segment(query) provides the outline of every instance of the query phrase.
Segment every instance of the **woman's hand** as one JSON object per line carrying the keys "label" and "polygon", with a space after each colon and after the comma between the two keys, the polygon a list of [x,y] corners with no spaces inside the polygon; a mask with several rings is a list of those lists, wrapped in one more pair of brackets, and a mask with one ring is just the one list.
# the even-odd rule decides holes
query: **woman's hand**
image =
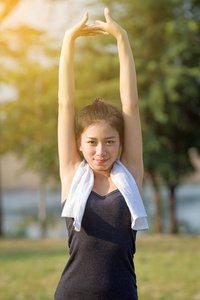
{"label": "woman's hand", "polygon": [[103,29],[102,31],[100,27],[99,29],[96,23],[94,23],[86,24],[89,18],[88,15],[87,11],[84,15],[83,20],[78,23],[71,28],[66,31],[65,35],[69,36],[74,40],[81,36],[94,36],[100,34],[107,34]]}
{"label": "woman's hand", "polygon": [[88,20],[88,15],[87,11],[84,15],[83,19],[78,23],[76,24],[71,28],[66,31],[65,35],[70,36],[73,40],[74,38],[74,40],[80,36],[82,36],[87,35],[87,31],[86,30],[82,30],[86,28],[86,24]]}
{"label": "woman's hand", "polygon": [[104,13],[106,21],[107,22],[103,22],[98,20],[93,23],[89,24],[88,24],[87,28],[84,28],[83,31],[87,31],[90,27],[91,32],[90,33],[90,35],[98,34],[111,35],[112,35],[117,39],[123,34],[127,32],[118,24],[111,18],[110,13],[108,8],[105,8]]}
{"label": "woman's hand", "polygon": [[104,13],[106,21],[107,22],[103,22],[98,20],[92,23],[86,24],[89,18],[87,11],[84,15],[83,20],[78,23],[71,28],[66,31],[65,35],[69,36],[74,40],[78,38],[80,36],[93,36],[101,34],[106,35],[112,35],[117,39],[123,34],[127,32],[118,24],[111,18],[110,13],[108,8],[105,8]]}

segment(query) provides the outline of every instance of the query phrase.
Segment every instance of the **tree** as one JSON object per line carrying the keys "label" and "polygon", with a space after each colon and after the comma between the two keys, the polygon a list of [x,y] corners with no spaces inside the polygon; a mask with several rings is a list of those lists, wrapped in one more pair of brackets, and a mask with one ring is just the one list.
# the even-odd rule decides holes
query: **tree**
{"label": "tree", "polygon": [[[198,76],[199,72],[198,60],[199,61],[198,51],[199,39],[199,32],[200,28],[197,16],[200,7],[196,1],[173,1],[171,4],[171,17],[166,21],[163,34],[166,41],[163,55],[159,61],[162,72],[152,85],[150,91],[152,95],[151,99],[156,103],[157,102],[162,114],[160,119],[159,112],[157,117],[151,107],[147,105],[145,114],[148,127],[145,140],[148,144],[148,139],[149,129],[156,137],[160,137],[160,143],[155,143],[155,151],[150,151],[147,166],[153,168],[155,172],[161,176],[170,191],[170,233],[177,233],[177,227],[175,215],[175,187],[179,185],[182,178],[193,169],[189,158],[188,151],[191,147],[195,147],[200,150],[200,145],[198,137],[198,126],[200,118],[200,108],[199,95],[200,93]],[[155,154],[157,162],[150,161],[153,156]]]}
{"label": "tree", "polygon": [[15,152],[20,157],[26,158],[26,167],[32,169],[39,175],[40,181],[40,190],[39,217],[42,225],[46,217],[45,203],[45,187],[47,182],[50,177],[56,178],[58,173],[57,150],[57,116],[55,107],[57,102],[57,78],[58,60],[54,60],[58,54],[57,50],[48,47],[51,40],[46,38],[44,32],[25,27],[21,27],[17,30],[4,33],[7,39],[9,34],[9,40],[15,40],[15,49],[10,49],[8,44],[6,44],[10,52],[6,53],[11,57],[16,57],[15,64],[15,68],[7,69],[7,83],[11,84],[16,88],[18,95],[16,101],[3,103],[1,107],[4,117],[2,124],[4,129],[1,135],[2,142],[1,153],[5,153],[9,151]]}
{"label": "tree", "polygon": [[[55,112],[55,108],[57,97],[57,84],[58,52],[52,40],[48,38],[45,32],[24,26],[21,27],[16,29],[4,30],[1,34],[0,42],[1,54],[0,62],[1,70],[0,80],[12,87],[18,94],[18,100],[14,103],[5,103],[1,105],[1,128],[3,125],[4,130],[0,130],[1,146],[0,151],[0,155],[11,150],[19,155],[26,157],[26,167],[33,169],[40,175],[40,192],[41,198],[39,212],[42,223],[45,217],[45,184],[49,176],[56,178],[58,173],[56,130],[57,118]],[[21,0],[0,0],[1,7],[0,18],[0,22],[6,19]],[[2,235],[2,214],[1,187],[0,188],[0,235]],[[28,123],[21,122],[24,118]],[[34,61],[34,57],[37,57],[38,61]],[[48,0],[52,2],[56,0]]]}
{"label": "tree", "polygon": [[[0,3],[1,5],[2,3],[3,8],[0,15],[0,23],[11,13],[20,1],[21,0],[1,0]],[[3,222],[3,216],[2,201],[1,184],[1,168],[0,169],[0,236],[2,236],[3,232],[2,226]],[[1,128],[2,124],[1,123],[1,114],[0,117],[0,139],[1,137]],[[1,148],[0,150],[0,156],[1,154]],[[2,46],[1,44],[0,46]],[[5,46],[4,44],[3,46]],[[0,165],[1,166],[1,162]],[[2,69],[2,66],[1,67]]]}

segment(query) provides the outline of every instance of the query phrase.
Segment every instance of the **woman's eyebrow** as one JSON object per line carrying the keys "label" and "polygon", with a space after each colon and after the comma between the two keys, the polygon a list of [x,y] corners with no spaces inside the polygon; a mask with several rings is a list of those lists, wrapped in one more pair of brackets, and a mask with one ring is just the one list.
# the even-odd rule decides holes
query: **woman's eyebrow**
{"label": "woman's eyebrow", "polygon": [[116,139],[118,137],[114,136],[110,136],[110,137],[105,138],[107,139]]}
{"label": "woman's eyebrow", "polygon": [[[112,136],[104,138],[107,140],[108,139],[116,139],[118,137],[114,136]],[[93,137],[86,137],[86,139],[90,139],[97,140],[97,138]]]}

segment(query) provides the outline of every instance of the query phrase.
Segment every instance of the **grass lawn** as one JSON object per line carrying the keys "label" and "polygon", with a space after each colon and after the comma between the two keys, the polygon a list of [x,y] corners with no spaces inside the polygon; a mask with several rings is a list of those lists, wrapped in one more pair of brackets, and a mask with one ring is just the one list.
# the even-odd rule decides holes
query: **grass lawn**
{"label": "grass lawn", "polygon": [[[192,300],[200,299],[200,237],[194,236],[153,236],[152,235],[137,238],[137,253],[135,257],[135,263],[138,285],[139,299],[142,300],[160,299],[165,300],[175,300],[182,299]],[[67,240],[41,240],[37,241],[23,240],[0,240],[0,300],[30,300],[34,299],[47,300],[52,300],[60,276],[68,258]]]}

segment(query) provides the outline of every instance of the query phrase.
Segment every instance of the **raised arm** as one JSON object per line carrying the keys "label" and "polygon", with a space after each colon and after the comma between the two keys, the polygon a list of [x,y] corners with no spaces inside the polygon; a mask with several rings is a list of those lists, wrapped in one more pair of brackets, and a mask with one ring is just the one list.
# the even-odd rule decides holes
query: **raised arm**
{"label": "raised arm", "polygon": [[71,36],[70,32],[66,32],[64,37],[63,42],[60,59],[59,70],[59,84],[58,101],[59,105],[58,116],[58,146],[59,154],[60,176],[62,181],[65,175],[68,171],[70,166],[73,167],[78,160],[78,152],[76,144],[75,129],[75,124],[74,101],[75,94],[74,73],[74,55],[75,41]]}
{"label": "raised arm", "polygon": [[[58,125],[58,146],[59,154],[60,174],[62,186],[62,200],[66,199],[69,189],[71,182],[77,167],[81,160],[77,147],[75,131],[75,121],[74,102],[75,94],[74,71],[74,60],[75,40],[80,36],[85,36],[90,35],[86,23],[88,19],[88,15],[89,14],[85,13],[83,20],[70,29],[66,31],[63,41],[60,58],[59,69],[59,85],[58,100],[59,104]],[[83,31],[83,28],[87,30]]]}
{"label": "raised arm", "polygon": [[138,102],[138,95],[137,88],[136,73],[134,61],[131,48],[129,42],[127,34],[123,31],[121,35],[117,38],[118,50],[120,65],[120,93],[122,105],[122,109],[124,118],[125,125],[124,140],[124,145],[121,160],[127,167],[131,172],[135,178],[137,182],[140,189],[142,185],[143,175],[143,168],[142,145],[142,139],[140,118]]}
{"label": "raised arm", "polygon": [[107,34],[113,35],[117,40],[118,50],[120,65],[120,93],[122,105],[122,109],[125,123],[124,142],[123,153],[122,151],[121,160],[135,178],[139,188],[141,191],[143,176],[143,170],[142,147],[142,142],[141,127],[138,103],[138,98],[136,76],[135,66],[131,48],[129,43],[128,36],[125,30],[118,25],[111,17],[108,9],[106,7],[105,12],[106,23],[100,21],[96,21],[97,27],[103,31]]}

